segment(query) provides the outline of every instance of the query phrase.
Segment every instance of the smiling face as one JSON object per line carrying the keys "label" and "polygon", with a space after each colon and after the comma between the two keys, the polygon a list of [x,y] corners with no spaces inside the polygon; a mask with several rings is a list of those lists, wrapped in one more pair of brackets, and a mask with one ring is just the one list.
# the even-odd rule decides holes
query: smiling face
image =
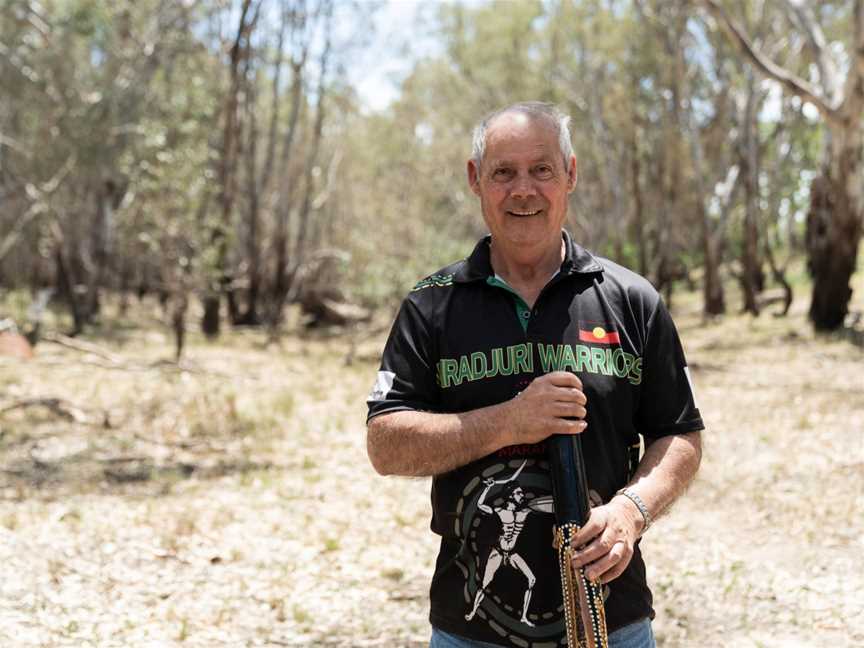
{"label": "smiling face", "polygon": [[534,255],[544,250],[560,248],[562,227],[567,213],[567,197],[576,185],[576,159],[572,155],[566,167],[559,144],[557,128],[548,118],[510,111],[497,116],[487,128],[485,152],[479,168],[473,159],[468,162],[468,178],[472,189],[480,198],[483,217],[492,235],[493,244],[504,254],[517,258],[523,253]]}

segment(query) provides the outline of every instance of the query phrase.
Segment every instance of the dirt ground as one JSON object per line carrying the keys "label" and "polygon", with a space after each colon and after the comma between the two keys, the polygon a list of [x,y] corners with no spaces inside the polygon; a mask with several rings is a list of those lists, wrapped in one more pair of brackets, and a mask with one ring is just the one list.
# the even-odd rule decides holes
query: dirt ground
{"label": "dirt ground", "polygon": [[[158,361],[170,355],[170,340],[156,325],[114,327],[109,337],[93,338],[108,354],[42,343],[33,361],[0,360],[0,646],[418,646],[428,643],[427,590],[437,545],[429,529],[428,479],[379,478],[365,457],[365,397],[373,380],[383,336],[363,341],[349,367],[345,338],[286,337],[281,346],[266,346],[259,332],[232,333],[215,346],[193,338],[184,369]],[[642,541],[658,612],[655,627],[661,647],[848,647],[864,645],[864,379],[864,352],[842,337],[816,338],[805,321],[806,298],[801,294],[789,318],[731,316],[704,326],[698,317],[696,300],[683,300],[675,311],[693,373],[699,405],[708,426],[702,470],[686,497]],[[62,399],[49,405],[3,409],[32,397]]]}

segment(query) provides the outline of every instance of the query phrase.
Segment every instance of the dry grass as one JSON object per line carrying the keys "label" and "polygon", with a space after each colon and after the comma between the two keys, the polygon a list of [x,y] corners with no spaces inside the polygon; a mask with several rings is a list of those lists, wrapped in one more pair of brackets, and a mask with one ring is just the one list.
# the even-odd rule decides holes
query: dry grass
{"label": "dry grass", "polygon": [[[381,339],[370,341],[350,368],[343,365],[347,344],[337,339],[286,339],[282,347],[265,347],[257,333],[236,333],[216,347],[194,339],[188,355],[202,371],[180,371],[169,366],[130,371],[97,367],[83,354],[51,345],[40,346],[34,361],[0,363],[0,404],[35,396],[64,398],[93,414],[85,423],[68,422],[39,407],[8,412],[0,422],[0,646],[424,646],[428,638],[426,591],[437,545],[429,530],[428,480],[380,479],[365,458],[364,397],[372,381]],[[682,300],[678,315],[708,430],[702,471],[687,497],[651,531],[643,544],[657,601],[657,631],[662,647],[855,646],[864,644],[864,577],[858,561],[864,553],[864,401],[861,371],[864,353],[841,338],[814,338],[800,309],[786,319],[733,317],[701,327],[691,300]],[[129,328],[105,346],[123,357],[146,363],[169,355],[169,342],[158,331]]]}

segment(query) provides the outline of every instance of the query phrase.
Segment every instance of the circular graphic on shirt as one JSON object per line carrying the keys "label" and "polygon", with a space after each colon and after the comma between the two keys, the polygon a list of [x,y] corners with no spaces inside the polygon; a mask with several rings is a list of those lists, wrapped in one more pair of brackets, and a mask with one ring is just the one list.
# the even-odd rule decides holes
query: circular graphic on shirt
{"label": "circular graphic on shirt", "polygon": [[458,556],[466,578],[464,590],[465,618],[469,623],[485,623],[499,636],[516,645],[537,648],[558,644],[564,631],[560,580],[556,554],[552,546],[553,505],[547,461],[533,458],[500,461],[488,466],[465,486],[457,507],[460,512],[457,532],[464,540],[464,551]]}

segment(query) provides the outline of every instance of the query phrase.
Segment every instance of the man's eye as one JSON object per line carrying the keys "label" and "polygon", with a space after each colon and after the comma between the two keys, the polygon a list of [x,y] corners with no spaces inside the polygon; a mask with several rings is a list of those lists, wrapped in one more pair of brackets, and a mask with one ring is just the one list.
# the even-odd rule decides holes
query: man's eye
{"label": "man's eye", "polygon": [[504,168],[500,168],[493,171],[493,179],[498,180],[504,180],[509,179],[512,175],[512,170]]}
{"label": "man's eye", "polygon": [[553,171],[551,166],[546,165],[542,165],[535,169],[535,173],[538,177],[542,178],[546,178],[551,177]]}

